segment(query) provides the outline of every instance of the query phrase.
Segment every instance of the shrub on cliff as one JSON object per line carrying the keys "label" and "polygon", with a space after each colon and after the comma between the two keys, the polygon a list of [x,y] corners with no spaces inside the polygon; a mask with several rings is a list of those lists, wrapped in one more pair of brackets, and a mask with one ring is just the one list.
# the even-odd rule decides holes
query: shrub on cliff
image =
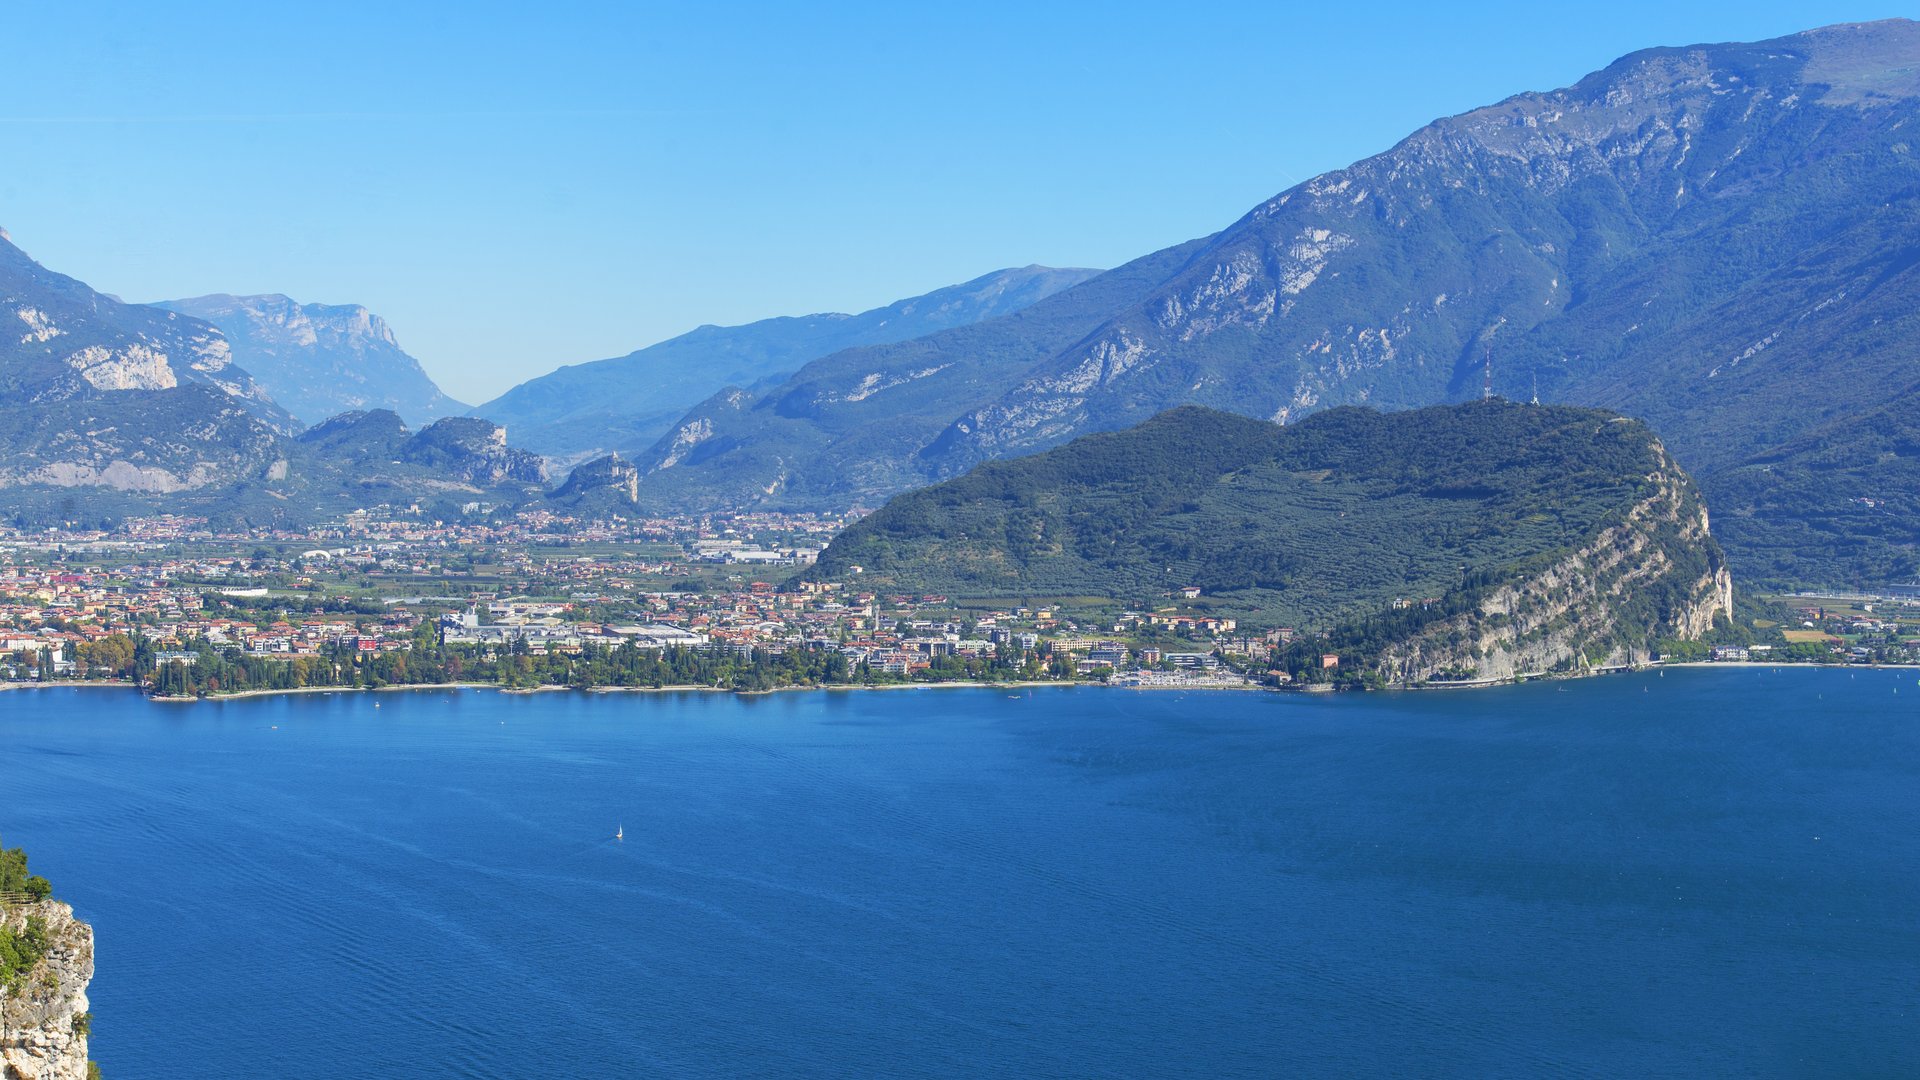
{"label": "shrub on cliff", "polygon": [[28,872],[26,852],[22,849],[16,848],[10,850],[0,849],[0,902],[13,901],[35,902],[46,899],[51,893],[50,883],[43,877],[32,875]]}
{"label": "shrub on cliff", "polygon": [[0,990],[11,992],[21,985],[27,973],[35,967],[47,951],[48,943],[45,920],[37,916],[29,916],[23,929],[18,931],[0,926]]}

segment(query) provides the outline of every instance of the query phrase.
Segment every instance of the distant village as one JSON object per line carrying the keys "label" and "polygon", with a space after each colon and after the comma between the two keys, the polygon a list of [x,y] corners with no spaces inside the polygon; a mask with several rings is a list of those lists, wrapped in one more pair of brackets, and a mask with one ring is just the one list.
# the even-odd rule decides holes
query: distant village
{"label": "distant village", "polygon": [[[941,677],[987,665],[1031,679],[1095,680],[1137,687],[1272,686],[1295,681],[1271,659],[1297,637],[1291,628],[1242,629],[1235,619],[1201,609],[1199,588],[1176,589],[1152,610],[1063,611],[1035,602],[994,607],[960,606],[947,596],[865,592],[856,582],[787,582],[849,519],[770,513],[586,523],[543,511],[503,521],[443,524],[375,510],[302,531],[215,532],[201,519],[166,516],[131,519],[115,530],[0,530],[0,679],[22,683],[125,677],[129,641],[155,666],[196,664],[210,656],[286,661],[405,653],[428,644],[466,648],[477,658],[579,656],[597,649],[685,650],[778,656],[790,650],[838,653],[852,670],[899,680]],[[1774,642],[1715,646],[1684,658],[1720,662],[1920,662],[1920,598],[1891,594],[1796,605]],[[1337,667],[1340,658],[1329,653],[1314,666]]]}
{"label": "distant village", "polygon": [[[373,655],[413,650],[425,625],[441,644],[471,646],[481,654],[577,655],[593,647],[683,648],[780,653],[793,648],[839,651],[852,666],[911,679],[945,659],[1016,658],[1038,677],[1122,676],[1140,685],[1242,685],[1251,660],[1266,654],[1269,638],[1237,636],[1235,619],[1177,610],[1125,613],[1096,625],[1041,606],[956,614],[946,596],[878,594],[835,583],[807,583],[786,592],[778,584],[813,559],[846,519],[776,514],[592,523],[538,511],[505,523],[443,524],[358,512],[311,530],[217,533],[199,519],[168,516],[131,519],[115,530],[0,530],[0,677],[15,681],[89,679],[108,674],[89,660],[98,644],[117,636],[143,641],[157,664],[195,664],[205,650],[287,661],[349,651]],[[1133,641],[1143,629],[1168,639],[1158,647]]]}

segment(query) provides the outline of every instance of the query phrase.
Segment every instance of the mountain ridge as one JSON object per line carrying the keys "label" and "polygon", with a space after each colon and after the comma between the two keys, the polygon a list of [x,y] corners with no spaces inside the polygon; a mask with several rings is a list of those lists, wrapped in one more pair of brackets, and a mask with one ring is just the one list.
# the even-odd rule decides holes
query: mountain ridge
{"label": "mountain ridge", "polygon": [[403,350],[386,321],[363,306],[302,303],[281,294],[238,295],[221,293],[155,302],[152,306],[192,316],[217,326],[230,341],[236,361],[246,367],[274,399],[308,426],[344,412],[387,407],[416,424],[466,412],[469,407],[445,395],[414,358]]}
{"label": "mountain ridge", "polygon": [[522,383],[470,412],[506,423],[515,433],[516,443],[554,456],[577,458],[598,451],[617,450],[629,453],[646,448],[678,417],[727,385],[754,385],[788,373],[814,358],[852,346],[902,340],[1014,311],[1094,275],[1098,271],[1033,265],[1001,270],[855,314],[833,312],[775,317],[736,326],[703,325],[688,332],[619,357],[565,366]]}
{"label": "mountain ridge", "polygon": [[[1611,408],[1649,420],[1713,495],[1726,472],[1809,429],[1878,404],[1870,388],[1902,384],[1898,342],[1919,328],[1920,281],[1898,240],[1920,228],[1920,170],[1902,127],[1920,114],[1920,25],[1897,20],[1830,27],[1763,42],[1657,48],[1635,52],[1561,90],[1526,93],[1426,125],[1384,152],[1284,190],[1215,235],[1147,257],[1165,270],[1158,281],[1117,294],[1083,332],[1041,340],[1006,319],[980,324],[970,345],[908,343],[828,356],[747,400],[699,407],[637,461],[645,469],[640,498],[665,506],[844,506],[959,473],[986,458],[1037,451],[1088,431],[1119,429],[1182,402],[1287,420],[1342,403],[1404,408],[1479,397],[1491,347],[1494,391]],[[1742,519],[1776,510],[1750,503],[1722,516],[1735,559],[1781,563],[1802,579],[1915,569],[1911,550],[1865,538],[1875,553],[1844,572],[1819,548],[1747,555],[1761,539]],[[881,411],[851,400],[863,385],[923,388],[907,408]],[[1030,323],[1102,283],[1098,277],[1024,312]],[[1839,380],[1821,366],[1837,356],[1848,374]]]}
{"label": "mountain ridge", "polygon": [[0,421],[0,486],[94,487],[160,493],[199,489],[255,473],[271,462],[277,440],[299,426],[232,357],[229,343],[214,326],[183,315],[120,302],[71,277],[46,269],[8,240],[0,239],[0,322],[13,329],[0,333],[0,398],[15,406]]}

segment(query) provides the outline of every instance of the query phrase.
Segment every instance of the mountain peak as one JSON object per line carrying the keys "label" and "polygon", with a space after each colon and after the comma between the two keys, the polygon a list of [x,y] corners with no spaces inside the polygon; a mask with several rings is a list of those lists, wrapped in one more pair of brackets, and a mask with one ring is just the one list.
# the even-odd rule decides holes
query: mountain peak
{"label": "mountain peak", "polygon": [[236,360],[265,384],[275,399],[305,422],[314,423],[346,411],[388,407],[415,424],[464,411],[466,406],[445,396],[413,358],[401,349],[390,325],[363,305],[305,304],[278,293],[253,295],[218,294],[161,302],[155,306],[204,319],[217,325],[233,343]]}
{"label": "mountain peak", "polygon": [[1827,91],[1817,100],[1828,105],[1881,105],[1920,96],[1920,22],[1899,18],[1863,23],[1841,24],[1803,32],[1795,36],[1807,45],[1810,55],[1801,72],[1803,82],[1826,85]]}

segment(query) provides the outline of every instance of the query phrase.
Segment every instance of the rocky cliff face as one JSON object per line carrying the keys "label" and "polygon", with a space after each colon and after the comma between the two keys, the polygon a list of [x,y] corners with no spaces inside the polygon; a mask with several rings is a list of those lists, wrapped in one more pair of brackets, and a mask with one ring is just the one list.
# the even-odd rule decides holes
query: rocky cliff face
{"label": "rocky cliff face", "polygon": [[[961,462],[1043,446],[1165,407],[1169,387],[1182,398],[1282,420],[1342,402],[1396,407],[1455,399],[1479,391],[1486,348],[1497,350],[1496,388],[1518,399],[1535,383],[1559,399],[1610,406],[1656,421],[1670,396],[1725,407],[1782,360],[1763,351],[1810,348],[1858,315],[1896,273],[1813,272],[1818,284],[1753,283],[1779,268],[1778,257],[1742,255],[1757,205],[1790,208],[1829,227],[1803,234],[1769,225],[1769,252],[1821,245],[1900,200],[1911,174],[1903,131],[1920,99],[1920,23],[1893,22],[1833,27],[1761,43],[1644,50],[1559,91],[1526,94],[1424,127],[1387,152],[1282,192],[1231,226],[1148,300],[1049,361],[994,402],[962,415],[940,447]],[[1672,424],[1693,467],[1745,435]],[[1851,260],[1877,262],[1869,253],[1904,231],[1895,213],[1845,247]],[[1728,272],[1726,280],[1667,286],[1675,265]],[[1647,377],[1649,367],[1685,379],[1685,390]]]}
{"label": "rocky cliff face", "polygon": [[509,483],[540,484],[545,481],[545,468],[540,458],[530,452],[508,446],[506,428],[486,420],[462,417],[447,417],[430,425],[402,444],[400,452],[403,459],[414,464],[428,467],[477,485],[490,486]]}
{"label": "rocky cliff face", "polygon": [[1700,639],[1718,617],[1732,617],[1732,581],[1717,544],[1710,535],[1707,512],[1692,484],[1670,461],[1647,478],[1652,491],[1619,522],[1573,552],[1550,562],[1545,568],[1491,591],[1473,611],[1424,628],[1411,639],[1384,649],[1375,666],[1380,675],[1397,685],[1435,681],[1489,681],[1552,673],[1576,673],[1648,662],[1656,638]]}
{"label": "rocky cliff face", "polygon": [[560,489],[553,493],[552,498],[558,502],[596,496],[632,504],[637,501],[637,490],[640,473],[637,467],[616,453],[583,464],[574,469]]}
{"label": "rocky cliff face", "polygon": [[228,341],[214,326],[179,314],[123,303],[35,263],[5,239],[0,239],[0,406],[0,485],[90,486],[151,493],[177,492],[256,476],[272,460],[277,436],[298,426],[233,359]]}
{"label": "rocky cliff face", "polygon": [[94,971],[94,944],[92,928],[74,918],[70,906],[50,900],[7,908],[0,916],[0,922],[16,931],[25,930],[29,919],[43,919],[48,942],[47,952],[33,969],[27,972],[15,989],[0,992],[0,1076],[8,1080],[87,1080],[89,1008],[86,990]]}
{"label": "rocky cliff face", "polygon": [[413,425],[465,412],[467,406],[444,395],[414,358],[402,349],[387,322],[361,305],[302,304],[283,295],[237,296],[219,294],[155,304],[216,325],[232,344],[233,359],[265,387],[274,400],[309,425],[348,411],[389,409]]}

